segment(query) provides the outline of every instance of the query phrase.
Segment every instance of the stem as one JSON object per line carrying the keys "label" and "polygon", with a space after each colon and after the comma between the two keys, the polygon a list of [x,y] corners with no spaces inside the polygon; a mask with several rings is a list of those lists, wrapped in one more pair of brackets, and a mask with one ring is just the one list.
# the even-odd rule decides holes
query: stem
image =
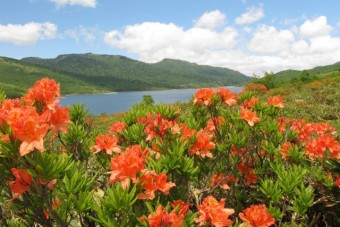
{"label": "stem", "polygon": [[52,204],[51,204],[47,194],[47,191],[45,186],[39,187],[38,185],[37,189],[38,191],[41,195],[43,199],[43,201],[45,201],[47,205],[47,210],[49,214],[50,214],[53,219],[55,219],[59,226],[67,227],[68,226],[66,222],[64,222],[61,218],[52,208]]}

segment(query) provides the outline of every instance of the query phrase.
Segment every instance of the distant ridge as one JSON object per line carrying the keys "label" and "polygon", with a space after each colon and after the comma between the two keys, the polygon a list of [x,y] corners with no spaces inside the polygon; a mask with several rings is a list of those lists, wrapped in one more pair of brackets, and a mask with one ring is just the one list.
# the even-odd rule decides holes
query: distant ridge
{"label": "distant ridge", "polygon": [[200,65],[179,60],[165,59],[157,63],[146,63],[128,58],[128,57],[117,55],[100,55],[88,53],[86,54],[65,54],[52,59],[45,59],[33,57],[20,59],[24,62],[48,69],[54,72],[61,73],[73,78],[113,91],[155,90],[160,89],[189,88],[227,86],[238,86],[246,84],[252,79],[237,71],[225,68]]}
{"label": "distant ridge", "polygon": [[[320,66],[315,67],[310,69],[305,69],[309,74],[311,76],[323,74],[329,73],[327,74],[334,74],[334,76],[338,76],[340,73],[340,61],[330,65]],[[288,81],[293,78],[296,78],[300,76],[304,70],[294,70],[291,69],[282,71],[279,72],[274,74],[277,81],[282,82]],[[329,76],[333,76],[331,75],[326,75]]]}

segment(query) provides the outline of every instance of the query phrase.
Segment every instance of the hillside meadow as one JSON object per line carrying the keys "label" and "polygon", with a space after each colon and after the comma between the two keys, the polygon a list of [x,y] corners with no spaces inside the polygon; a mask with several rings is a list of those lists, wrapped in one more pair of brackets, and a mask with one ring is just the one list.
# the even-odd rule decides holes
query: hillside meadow
{"label": "hillside meadow", "polygon": [[129,112],[108,116],[89,116],[80,103],[69,109],[58,105],[60,98],[60,86],[53,80],[43,77],[19,99],[8,99],[3,91],[1,95],[0,122],[0,222],[2,226],[336,226],[340,224],[338,213],[340,209],[340,176],[339,107],[339,78],[333,78],[285,87],[278,87],[269,90],[262,84],[248,84],[241,93],[235,94],[224,88],[202,88],[197,91],[190,102],[170,105],[154,104],[152,97],[145,96],[142,102],[134,105]]}

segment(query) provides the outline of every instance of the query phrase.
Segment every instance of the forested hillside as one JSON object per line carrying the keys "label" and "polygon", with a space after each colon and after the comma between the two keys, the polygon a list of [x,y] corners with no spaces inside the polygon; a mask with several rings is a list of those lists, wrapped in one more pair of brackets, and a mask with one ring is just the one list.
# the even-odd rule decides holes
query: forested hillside
{"label": "forested hillside", "polygon": [[37,66],[10,58],[0,57],[0,89],[4,91],[8,97],[18,97],[25,93],[28,88],[33,86],[34,82],[44,77],[54,78],[58,83],[62,84],[61,89],[61,94],[82,93],[91,93],[108,92],[109,90],[104,87],[96,86],[79,79],[69,76],[65,74],[56,72],[42,67]]}
{"label": "forested hillside", "polygon": [[189,88],[208,87],[234,85],[243,85],[248,82],[250,78],[236,71],[225,68],[221,68],[208,66],[204,66],[182,61],[167,59],[155,64],[150,64],[128,58],[123,56],[107,55],[85,54],[69,54],[67,55],[61,55],[54,59],[26,58],[22,59],[22,61],[45,67],[56,72],[63,73],[73,77],[95,85],[102,86],[114,91],[168,89],[177,88]]}

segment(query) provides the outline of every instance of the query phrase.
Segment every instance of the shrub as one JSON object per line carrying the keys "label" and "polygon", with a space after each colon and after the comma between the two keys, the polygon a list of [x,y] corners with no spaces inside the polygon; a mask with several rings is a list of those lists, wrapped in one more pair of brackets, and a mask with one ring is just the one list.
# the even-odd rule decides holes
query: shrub
{"label": "shrub", "polygon": [[269,226],[275,223],[279,226],[304,225],[340,225],[336,210],[339,210],[340,178],[339,171],[340,147],[337,132],[326,123],[309,123],[300,119],[290,119],[283,116],[284,100],[280,95],[263,98],[253,96],[266,91],[262,86],[254,86],[237,95],[223,88],[199,90],[185,108],[179,110],[177,106],[137,104],[102,135],[86,120],[87,114],[79,105],[69,110],[59,106],[59,85],[46,78],[36,83],[21,99],[10,100],[3,97],[0,110],[0,163],[1,225],[50,226],[196,226],[211,225],[216,226],[241,225],[254,226]]}

